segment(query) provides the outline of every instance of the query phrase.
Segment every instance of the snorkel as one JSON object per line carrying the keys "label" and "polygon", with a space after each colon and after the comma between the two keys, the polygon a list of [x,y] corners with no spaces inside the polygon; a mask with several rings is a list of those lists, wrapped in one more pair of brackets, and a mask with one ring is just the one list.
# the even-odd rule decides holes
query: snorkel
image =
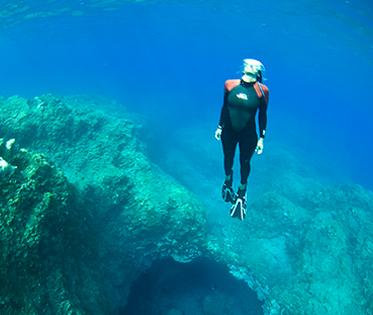
{"label": "snorkel", "polygon": [[250,83],[258,81],[260,83],[262,83],[263,79],[263,74],[265,70],[265,68],[263,64],[259,61],[254,59],[244,59],[243,62],[242,71],[242,75],[241,79],[245,82]]}

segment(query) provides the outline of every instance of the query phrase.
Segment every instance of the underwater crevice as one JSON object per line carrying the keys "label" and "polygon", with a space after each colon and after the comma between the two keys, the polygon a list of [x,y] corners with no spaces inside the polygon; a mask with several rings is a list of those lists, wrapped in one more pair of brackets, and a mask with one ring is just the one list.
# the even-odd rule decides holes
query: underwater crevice
{"label": "underwater crevice", "polygon": [[235,278],[224,265],[207,258],[199,258],[188,263],[180,263],[170,258],[158,259],[132,283],[130,292],[127,298],[126,305],[118,311],[118,315],[186,315],[256,315],[263,314],[262,303],[255,292],[243,281]]}

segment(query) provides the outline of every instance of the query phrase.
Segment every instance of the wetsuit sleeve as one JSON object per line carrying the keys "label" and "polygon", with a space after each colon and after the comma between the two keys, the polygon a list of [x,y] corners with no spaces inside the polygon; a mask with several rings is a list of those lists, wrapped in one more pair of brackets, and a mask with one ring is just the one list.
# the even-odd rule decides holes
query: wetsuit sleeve
{"label": "wetsuit sleeve", "polygon": [[229,118],[229,113],[226,99],[227,101],[228,93],[229,93],[225,88],[224,95],[224,100],[223,105],[221,111],[219,122],[219,127],[220,125],[223,129],[225,124],[226,125]]}
{"label": "wetsuit sleeve", "polygon": [[261,103],[259,109],[258,119],[259,123],[259,127],[260,137],[263,138],[265,137],[265,131],[267,127],[267,110],[269,98],[269,94],[267,89],[265,92],[265,97],[261,99]]}

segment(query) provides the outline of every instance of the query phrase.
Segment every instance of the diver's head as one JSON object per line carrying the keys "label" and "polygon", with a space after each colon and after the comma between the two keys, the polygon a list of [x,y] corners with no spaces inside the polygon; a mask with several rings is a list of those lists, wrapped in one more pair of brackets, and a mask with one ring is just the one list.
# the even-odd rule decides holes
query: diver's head
{"label": "diver's head", "polygon": [[259,81],[257,82],[262,82],[265,70],[265,68],[263,64],[259,61],[254,59],[244,59],[243,61],[242,80],[247,83],[254,82]]}

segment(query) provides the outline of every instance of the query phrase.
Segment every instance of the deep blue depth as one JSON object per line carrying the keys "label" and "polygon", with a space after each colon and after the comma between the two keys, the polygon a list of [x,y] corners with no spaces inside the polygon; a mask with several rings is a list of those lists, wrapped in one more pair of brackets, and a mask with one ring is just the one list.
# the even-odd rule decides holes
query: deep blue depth
{"label": "deep blue depth", "polygon": [[142,3],[127,4],[112,12],[88,10],[85,16],[78,17],[64,16],[30,20],[9,28],[3,28],[0,33],[0,95],[6,96],[16,94],[29,97],[48,92],[60,94],[89,94],[117,99],[133,111],[149,114],[158,130],[171,130],[203,122],[211,131],[211,142],[221,107],[224,80],[238,76],[242,59],[248,57],[259,58],[267,67],[267,74],[271,95],[269,112],[268,143],[265,150],[270,150],[270,141],[279,141],[303,153],[313,165],[329,165],[344,178],[373,188],[373,150],[371,138],[373,134],[373,79],[373,22],[372,5],[367,1],[297,1],[272,1],[193,1]]}

